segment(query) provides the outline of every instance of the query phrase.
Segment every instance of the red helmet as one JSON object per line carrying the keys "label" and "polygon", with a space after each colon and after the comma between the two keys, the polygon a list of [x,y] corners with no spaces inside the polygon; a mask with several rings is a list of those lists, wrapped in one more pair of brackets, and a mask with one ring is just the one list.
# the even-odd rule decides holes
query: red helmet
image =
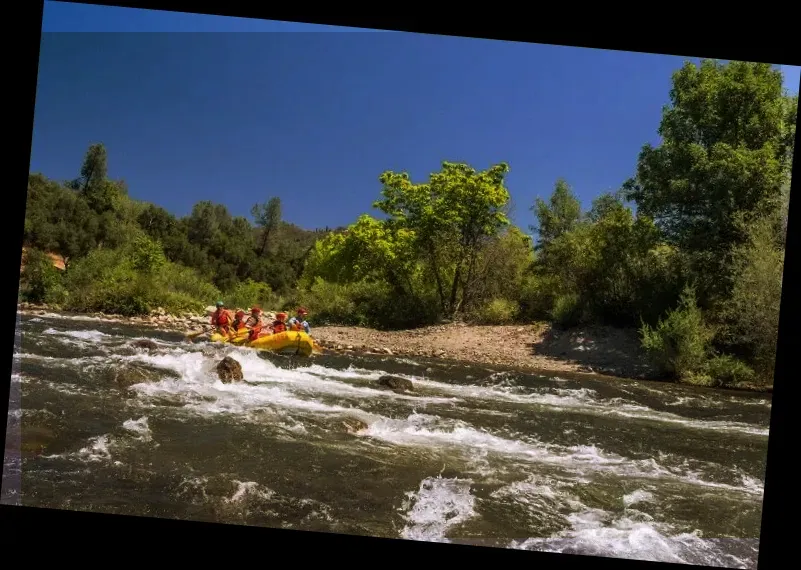
{"label": "red helmet", "polygon": [[245,312],[243,310],[239,310],[235,315],[236,318],[240,319],[244,317],[245,316]]}
{"label": "red helmet", "polygon": [[301,307],[297,309],[297,314],[303,316],[304,316],[308,315],[308,311],[306,308],[302,307]]}
{"label": "red helmet", "polygon": [[286,320],[287,316],[287,314],[282,312],[276,314],[276,319],[280,321],[282,321]]}
{"label": "red helmet", "polygon": [[255,314],[259,314],[262,312],[260,308],[256,306],[255,306],[251,308],[251,313]]}

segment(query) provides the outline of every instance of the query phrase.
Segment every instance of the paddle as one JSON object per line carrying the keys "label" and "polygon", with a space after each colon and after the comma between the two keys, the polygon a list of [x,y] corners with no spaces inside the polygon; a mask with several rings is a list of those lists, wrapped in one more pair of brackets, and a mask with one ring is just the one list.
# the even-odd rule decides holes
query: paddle
{"label": "paddle", "polygon": [[204,326],[204,327],[197,331],[186,333],[185,336],[186,339],[192,341],[201,335],[210,331],[212,327],[208,326]]}

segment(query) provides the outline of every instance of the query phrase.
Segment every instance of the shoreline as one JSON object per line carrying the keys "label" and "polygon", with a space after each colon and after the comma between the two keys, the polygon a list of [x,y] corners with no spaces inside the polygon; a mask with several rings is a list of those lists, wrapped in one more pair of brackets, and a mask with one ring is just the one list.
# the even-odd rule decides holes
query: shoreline
{"label": "shoreline", "polygon": [[[345,355],[371,355],[405,358],[429,358],[459,364],[499,367],[509,370],[550,375],[561,374],[577,379],[652,381],[680,385],[686,384],[660,378],[653,370],[640,347],[636,331],[609,327],[591,326],[559,331],[547,323],[493,326],[458,323],[430,326],[418,329],[395,331],[381,331],[367,328],[331,325],[315,326],[312,322],[312,336],[325,353]],[[159,309],[149,316],[129,317],[100,313],[67,313],[55,307],[18,303],[17,313],[44,316],[48,314],[65,314],[85,320],[132,325],[185,335],[209,326],[209,316],[196,314],[175,316]],[[772,386],[748,385],[733,385],[724,387],[702,387],[708,389],[772,394]]]}

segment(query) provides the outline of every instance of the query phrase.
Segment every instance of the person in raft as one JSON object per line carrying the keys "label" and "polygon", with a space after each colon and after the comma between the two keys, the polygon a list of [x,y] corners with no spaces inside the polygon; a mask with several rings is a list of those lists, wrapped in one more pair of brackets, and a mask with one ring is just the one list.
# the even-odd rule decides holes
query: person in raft
{"label": "person in raft", "polygon": [[287,331],[288,329],[286,322],[287,318],[287,313],[281,312],[276,314],[276,318],[271,325],[272,332],[276,334]]}
{"label": "person in raft", "polygon": [[245,320],[246,314],[243,310],[239,310],[235,315],[232,327],[235,334],[247,328]]}
{"label": "person in raft", "polygon": [[261,309],[258,307],[252,307],[250,315],[245,322],[245,327],[250,330],[248,340],[251,341],[256,340],[261,334],[263,327],[263,323],[261,317]]}
{"label": "person in raft", "polygon": [[216,310],[211,317],[211,324],[220,335],[229,335],[232,320],[230,312],[225,307],[223,301],[218,301],[216,304]]}
{"label": "person in raft", "polygon": [[307,334],[310,334],[310,326],[306,319],[308,315],[308,310],[303,307],[297,308],[297,314],[288,320],[287,324],[290,331],[303,331]]}

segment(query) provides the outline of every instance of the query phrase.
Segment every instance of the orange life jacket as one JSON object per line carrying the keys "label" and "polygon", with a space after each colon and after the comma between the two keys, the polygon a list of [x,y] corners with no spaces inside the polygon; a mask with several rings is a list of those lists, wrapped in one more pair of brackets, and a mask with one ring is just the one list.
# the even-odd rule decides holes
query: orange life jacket
{"label": "orange life jacket", "polygon": [[212,315],[212,324],[221,327],[227,327],[230,323],[230,317],[227,311],[223,309],[219,309]]}
{"label": "orange life jacket", "polygon": [[251,328],[248,337],[248,341],[252,341],[256,340],[259,336],[262,329],[262,325],[261,324],[257,324]]}

